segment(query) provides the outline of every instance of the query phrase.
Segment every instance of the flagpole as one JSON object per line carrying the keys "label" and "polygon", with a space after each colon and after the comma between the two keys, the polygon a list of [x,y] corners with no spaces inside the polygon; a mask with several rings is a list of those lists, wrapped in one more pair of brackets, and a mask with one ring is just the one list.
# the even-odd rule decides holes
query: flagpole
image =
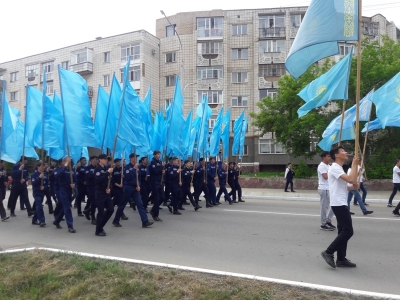
{"label": "flagpole", "polygon": [[355,156],[358,155],[359,145],[359,138],[360,134],[359,125],[360,104],[360,100],[361,78],[361,46],[362,18],[362,0],[358,0],[358,37],[357,58],[357,76],[356,97],[356,131],[355,152],[354,150]]}
{"label": "flagpole", "polygon": [[[4,120],[4,107],[3,105],[5,97],[6,91],[6,80],[2,80],[3,84],[2,96],[1,107],[2,107],[1,120]],[[1,126],[0,139],[0,158],[1,160],[2,152],[2,145],[3,131],[3,127],[5,126]]]}
{"label": "flagpole", "polygon": [[[26,137],[27,117],[28,97],[28,85],[25,86],[26,90],[26,99],[25,112],[25,116],[24,133],[23,141],[22,154],[22,160],[25,160],[25,143]],[[21,179],[22,181],[23,177],[24,170],[22,170],[21,175]],[[21,161],[21,164],[23,164],[23,161]]]}
{"label": "flagpole", "polygon": [[346,100],[343,100],[342,114],[341,121],[340,131],[339,135],[338,146],[340,146],[341,145],[342,135],[344,119],[346,106]]}
{"label": "flagpole", "polygon": [[[63,114],[64,122],[64,133],[66,142],[67,150],[67,155],[69,159],[70,157],[70,149],[68,137],[67,128],[67,124],[65,110],[63,95],[62,88],[62,80],[60,80],[61,98]],[[68,166],[69,168],[70,174],[70,178],[71,186],[73,183],[72,169],[71,162],[69,162]],[[60,76],[61,78],[60,73],[60,65],[58,65],[59,78]],[[72,190],[72,194],[75,194],[75,192],[73,188]]]}
{"label": "flagpole", "polygon": [[124,150],[121,155],[122,159],[121,160],[121,185],[123,184],[123,180],[124,168],[124,162],[123,164],[124,158]]}
{"label": "flagpole", "polygon": [[[112,80],[110,92],[108,105],[106,117],[105,123],[105,127],[102,140],[101,147],[101,153],[103,150],[105,139],[105,135],[106,135],[108,119],[110,106],[111,100],[111,94],[113,90],[113,88],[114,80]],[[115,73],[114,71],[113,75],[113,79],[114,79]]]}
{"label": "flagpole", "polygon": [[[45,92],[47,91],[42,91],[42,124],[41,128],[42,136],[42,147],[41,160],[44,167],[44,157],[45,159],[44,152],[45,152],[44,147],[44,126],[45,108]],[[41,178],[41,186],[43,186],[44,178]],[[44,80],[46,80],[46,70],[44,73]],[[47,82],[43,82],[44,86]]]}
{"label": "flagpole", "polygon": [[[364,163],[366,148],[368,136],[369,130],[370,120],[372,112],[372,108],[370,111],[368,122],[367,125],[365,138],[364,143],[363,151],[362,153],[361,168],[364,168]],[[358,182],[360,181],[361,175],[360,173]]]}

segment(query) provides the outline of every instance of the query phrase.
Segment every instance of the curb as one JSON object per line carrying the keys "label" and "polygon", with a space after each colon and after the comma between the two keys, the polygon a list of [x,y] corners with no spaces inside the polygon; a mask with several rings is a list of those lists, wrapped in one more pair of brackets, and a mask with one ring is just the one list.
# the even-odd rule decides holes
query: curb
{"label": "curb", "polygon": [[388,294],[371,292],[337,287],[300,282],[285,280],[238,273],[234,273],[214,270],[169,264],[124,258],[109,256],[99,255],[88,253],[63,250],[51,248],[37,247],[30,248],[27,248],[1,251],[0,254],[13,253],[36,250],[60,253],[71,254],[87,257],[126,262],[145,265],[162,267],[195,272],[226,276],[263,281],[280,284],[320,291],[339,294],[356,299],[386,299],[390,300],[395,299],[400,299],[400,295]]}
{"label": "curb", "polygon": [[[254,199],[269,200],[273,200],[294,201],[301,201],[316,202],[320,202],[320,198],[307,197],[303,196],[295,197],[288,197],[276,195],[270,196],[247,195],[246,195],[243,195],[243,198]],[[388,204],[388,200],[386,198],[385,200],[379,199],[368,199],[368,203]]]}

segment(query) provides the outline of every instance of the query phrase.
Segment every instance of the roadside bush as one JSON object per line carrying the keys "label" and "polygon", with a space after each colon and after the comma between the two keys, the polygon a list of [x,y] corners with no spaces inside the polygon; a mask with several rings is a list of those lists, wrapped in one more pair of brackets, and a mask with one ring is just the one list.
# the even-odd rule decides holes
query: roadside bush
{"label": "roadside bush", "polygon": [[295,171],[295,177],[298,178],[309,178],[313,175],[313,171],[312,170],[304,161],[300,161],[298,165],[294,165],[293,168],[294,173]]}

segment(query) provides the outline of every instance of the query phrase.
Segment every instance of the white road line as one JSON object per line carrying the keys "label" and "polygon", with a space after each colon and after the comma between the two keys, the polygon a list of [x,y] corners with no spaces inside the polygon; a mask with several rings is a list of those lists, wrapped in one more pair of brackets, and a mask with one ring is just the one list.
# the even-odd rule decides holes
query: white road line
{"label": "white road line", "polygon": [[[271,212],[254,211],[238,210],[232,210],[224,209],[224,211],[231,212],[251,213],[265,214],[284,215],[299,216],[303,216],[320,217],[320,215],[304,214],[287,213]],[[352,216],[352,219],[362,219],[367,220],[365,219],[379,220],[396,221],[400,221],[400,218],[378,218],[367,216],[362,217],[358,217]]]}
{"label": "white road line", "polygon": [[11,250],[1,251],[0,254],[20,252],[23,251],[39,250],[53,252],[72,254],[88,257],[110,260],[120,261],[145,265],[157,266],[189,271],[204,273],[248,279],[264,281],[278,284],[289,285],[289,286],[307,288],[313,290],[317,290],[325,292],[338,293],[342,295],[357,299],[366,299],[366,297],[373,299],[381,299],[400,300],[400,295],[388,294],[371,292],[330,286],[307,283],[294,281],[271,278],[245,274],[228,272],[208,269],[197,268],[170,264],[123,258],[110,256],[99,255],[88,253],[63,250],[51,248],[46,248],[40,247],[38,248],[30,248]]}

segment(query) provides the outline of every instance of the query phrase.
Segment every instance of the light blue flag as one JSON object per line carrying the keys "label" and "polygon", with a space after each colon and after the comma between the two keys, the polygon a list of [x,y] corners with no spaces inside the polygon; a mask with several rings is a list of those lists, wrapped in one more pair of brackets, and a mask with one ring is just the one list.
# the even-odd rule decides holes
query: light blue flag
{"label": "light blue flag", "polygon": [[[360,113],[359,120],[368,122],[371,113],[372,103],[370,99],[373,94],[373,90],[367,94],[360,102]],[[352,107],[345,111],[343,123],[343,129],[349,128],[354,126],[354,122],[356,121],[356,105],[352,106]],[[327,137],[331,135],[335,132],[340,130],[341,125],[342,115],[340,115],[333,119],[326,129],[322,135],[323,138]]]}
{"label": "light blue flag", "polygon": [[234,125],[233,132],[234,130],[234,138],[232,148],[232,155],[238,155],[239,153],[240,142],[241,136],[241,132],[243,127],[244,111],[245,110],[243,110],[240,116],[235,120]]}
{"label": "light blue flag", "polygon": [[114,73],[111,87],[109,105],[109,109],[106,127],[105,141],[104,144],[107,149],[113,150],[115,135],[117,131],[117,127],[119,116],[120,111],[121,97],[122,93],[120,85]]}
{"label": "light blue flag", "polygon": [[192,110],[190,110],[185,122],[185,127],[183,133],[183,143],[182,143],[180,151],[184,154],[183,155],[182,159],[185,160],[188,158],[189,154],[189,146],[191,133],[192,123]]}
{"label": "light blue flag", "polygon": [[353,48],[349,54],[345,56],[342,60],[333,66],[330,70],[313,81],[309,84],[298,94],[306,103],[298,109],[298,114],[299,118],[305,115],[312,109],[326,105],[331,100],[348,100],[348,85],[352,58]]}
{"label": "light blue flag", "polygon": [[57,109],[54,103],[48,96],[44,95],[44,138],[45,136],[44,143],[44,149],[53,148],[58,148],[65,149],[64,123],[63,116],[61,111]]}
{"label": "light blue flag", "polygon": [[308,8],[304,18],[298,31],[285,63],[285,67],[292,76],[297,79],[307,70],[310,65],[326,57],[339,54],[339,41],[358,41],[358,0],[313,0]]}
{"label": "light blue flag", "polygon": [[188,156],[191,156],[193,161],[195,160],[194,157],[193,152],[194,154],[194,149],[197,139],[201,124],[201,117],[197,116],[196,116],[191,125],[190,135],[187,152]]}
{"label": "light blue flag", "polygon": [[[100,84],[98,87],[98,91],[96,109],[95,113],[94,126],[97,145],[96,146],[97,148],[101,148],[101,144],[105,133],[109,103],[110,97],[109,95]],[[101,149],[103,154],[104,152],[105,154],[105,149]]]}
{"label": "light blue flag", "polygon": [[53,101],[53,103],[57,110],[60,110],[58,111],[62,112],[62,104],[60,96],[58,96],[54,90]]}
{"label": "light blue flag", "polygon": [[219,153],[219,149],[221,134],[221,130],[223,121],[224,113],[224,109],[222,106],[222,108],[218,114],[210,139],[210,156],[215,156]]}
{"label": "light blue flag", "polygon": [[180,79],[177,75],[176,80],[176,84],[175,88],[174,97],[169,109],[170,113],[168,114],[167,121],[168,130],[167,135],[167,148],[173,152],[176,157],[182,158],[184,154],[182,150],[182,146],[184,142],[185,119],[183,115],[183,104],[184,100],[180,83]]}
{"label": "light blue flag", "polygon": [[244,153],[244,149],[245,139],[248,123],[248,116],[246,116],[243,121],[243,123],[240,138],[239,155],[239,159],[241,159]]}
{"label": "light blue flag", "polygon": [[[332,147],[332,145],[338,143],[340,132],[336,131],[329,136],[322,139],[318,144],[318,145],[322,150],[326,151],[330,151]],[[349,128],[344,129],[343,128],[341,141],[351,140],[355,140],[356,134],[356,133],[353,126]]]}
{"label": "light blue flag", "polygon": [[[367,122],[365,125],[362,131],[362,133],[366,133],[368,127],[368,132],[375,130],[381,129],[383,128],[381,123],[379,119],[378,118],[374,120],[369,122],[369,127]],[[386,126],[387,127],[400,127],[400,119],[393,121],[387,123]]]}
{"label": "light blue flag", "polygon": [[395,122],[400,119],[400,72],[396,75],[384,85],[376,91],[372,97],[372,101],[376,107],[376,114],[382,125],[383,130],[388,125],[387,124]]}
{"label": "light blue flag", "polygon": [[223,131],[221,136],[223,147],[223,159],[226,159],[229,155],[229,149],[230,129],[230,121],[231,109],[229,109],[224,116],[223,122],[224,126]]}
{"label": "light blue flag", "polygon": [[[64,120],[62,110],[62,104],[61,99],[54,90],[52,105],[53,103],[53,107],[46,107],[46,111],[45,120],[49,118],[48,123],[54,128],[60,128],[57,130],[58,134],[58,139],[60,140],[60,144],[54,148],[50,148],[46,149],[47,155],[56,160],[60,159],[66,155],[67,155],[66,147],[65,143],[64,126]],[[54,107],[55,111],[52,110]],[[46,125],[45,128],[46,131]]]}
{"label": "light blue flag", "polygon": [[65,116],[64,116],[68,142],[69,146],[74,147],[96,147],[96,140],[94,128],[94,125],[91,118],[91,112],[90,101],[88,95],[88,87],[86,81],[78,74],[74,72],[68,71],[60,67],[59,64],[58,69],[60,82],[60,86]]}
{"label": "light blue flag", "polygon": [[161,112],[156,111],[154,119],[154,128],[153,132],[151,148],[154,150],[159,150],[160,152],[162,148],[162,144],[163,124],[163,120],[164,118]]}
{"label": "light blue flag", "polygon": [[212,115],[212,109],[209,107],[208,103],[208,99],[206,95],[203,95],[202,103],[197,107],[196,112],[197,116],[201,118],[200,130],[199,131],[197,145],[197,153],[198,151],[200,157],[206,157],[207,151],[209,146],[208,145],[208,134],[209,126],[208,122],[210,118]]}
{"label": "light blue flag", "polygon": [[43,120],[42,116],[43,112],[43,107],[42,103],[43,99],[43,94],[38,90],[28,85],[26,91],[26,106],[27,104],[25,122],[26,120],[26,126],[25,147],[33,147],[42,148],[42,128]]}
{"label": "light blue flag", "polygon": [[141,156],[147,156],[152,154],[152,144],[151,140],[153,136],[154,130],[151,112],[151,99],[152,91],[151,87],[150,87],[143,101],[139,101],[140,109],[142,115],[141,117],[143,121],[143,123],[145,134],[146,140],[145,138],[144,145],[140,148],[139,152]]}

